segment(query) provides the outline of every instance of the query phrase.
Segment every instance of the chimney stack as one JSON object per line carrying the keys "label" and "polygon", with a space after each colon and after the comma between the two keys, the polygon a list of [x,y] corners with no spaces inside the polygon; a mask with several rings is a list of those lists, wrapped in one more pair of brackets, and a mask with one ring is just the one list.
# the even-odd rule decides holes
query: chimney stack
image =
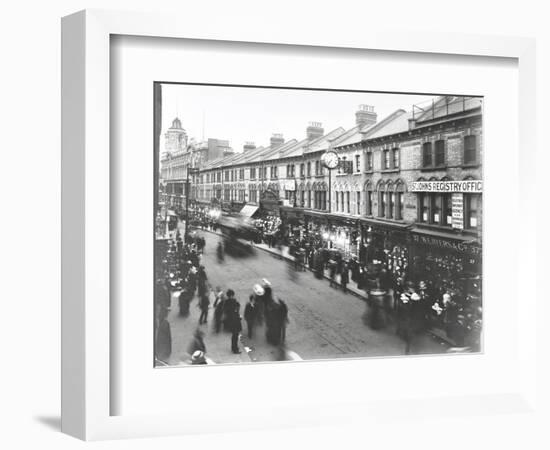
{"label": "chimney stack", "polygon": [[280,133],[274,133],[270,139],[270,144],[272,148],[274,148],[284,144],[285,141],[283,135]]}
{"label": "chimney stack", "polygon": [[355,114],[356,116],[356,125],[363,126],[369,125],[371,126],[377,123],[377,114],[374,110],[374,106],[363,104],[358,106],[359,107]]}
{"label": "chimney stack", "polygon": [[322,123],[320,122],[309,122],[309,124],[306,130],[307,139],[312,140],[320,137],[324,135],[324,130],[322,127]]}
{"label": "chimney stack", "polygon": [[248,151],[256,149],[255,143],[250,141],[246,141],[243,147],[243,152],[248,152]]}

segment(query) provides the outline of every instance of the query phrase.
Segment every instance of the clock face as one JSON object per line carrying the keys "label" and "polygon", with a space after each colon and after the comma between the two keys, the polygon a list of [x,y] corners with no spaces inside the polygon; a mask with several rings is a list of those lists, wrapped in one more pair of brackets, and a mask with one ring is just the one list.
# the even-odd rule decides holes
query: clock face
{"label": "clock face", "polygon": [[333,151],[329,151],[322,155],[322,161],[323,165],[329,169],[333,169],[337,167],[339,163],[339,159],[337,153]]}

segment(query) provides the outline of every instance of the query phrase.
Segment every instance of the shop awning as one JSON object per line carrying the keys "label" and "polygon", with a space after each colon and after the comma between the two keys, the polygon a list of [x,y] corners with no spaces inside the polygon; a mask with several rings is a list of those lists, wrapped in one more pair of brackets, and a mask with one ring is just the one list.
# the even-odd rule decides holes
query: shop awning
{"label": "shop awning", "polygon": [[258,206],[252,205],[246,205],[241,209],[240,214],[243,216],[251,218],[256,212],[258,210]]}
{"label": "shop awning", "polygon": [[411,225],[407,223],[393,222],[389,222],[381,220],[374,219],[361,217],[359,220],[362,223],[370,226],[384,228],[390,230],[390,231],[395,230],[405,230],[410,229]]}

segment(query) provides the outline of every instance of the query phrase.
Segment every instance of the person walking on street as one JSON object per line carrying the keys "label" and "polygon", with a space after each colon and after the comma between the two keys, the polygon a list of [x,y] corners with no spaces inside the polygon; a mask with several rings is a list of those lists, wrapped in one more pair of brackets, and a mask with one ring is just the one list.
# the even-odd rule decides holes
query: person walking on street
{"label": "person walking on street", "polygon": [[231,351],[235,354],[241,353],[238,346],[238,338],[242,328],[240,313],[240,303],[236,300],[234,291],[230,288],[227,292],[227,299],[225,302],[225,323],[227,330],[231,332]]}
{"label": "person walking on street", "polygon": [[226,299],[225,295],[220,286],[216,287],[214,306],[214,320],[215,332],[218,333],[220,332],[223,320],[224,304]]}
{"label": "person walking on street", "polygon": [[199,325],[207,323],[209,306],[210,304],[209,293],[205,291],[199,299],[199,307],[201,311],[201,312],[199,320]]}
{"label": "person walking on street", "polygon": [[289,322],[288,315],[288,307],[284,301],[280,299],[279,298],[279,303],[281,307],[280,313],[281,315],[281,332],[280,343],[284,345],[286,338],[286,328]]}
{"label": "person walking on street", "polygon": [[349,282],[349,270],[348,266],[345,262],[342,267],[341,278],[341,283],[344,294],[345,293],[347,292],[347,285]]}
{"label": "person walking on street", "polygon": [[199,301],[205,294],[207,290],[208,280],[205,270],[204,266],[200,264],[197,275],[198,293]]}
{"label": "person walking on street", "polygon": [[264,300],[265,294],[264,288],[259,284],[255,284],[253,287],[254,302],[256,310],[256,322],[258,325],[262,325],[264,321],[265,309],[265,304]]}
{"label": "person walking on street", "polygon": [[336,280],[335,282],[336,272],[336,263],[333,259],[329,260],[329,273],[330,281],[329,286],[332,287],[334,286],[337,287]]}
{"label": "person walking on street", "polygon": [[253,331],[255,324],[258,310],[255,301],[255,297],[251,294],[247,303],[245,307],[244,314],[244,318],[247,324],[247,331],[248,337],[250,340],[253,336]]}
{"label": "person walking on street", "polygon": [[170,324],[167,320],[167,310],[163,308],[159,314],[159,322],[157,330],[156,349],[156,353],[157,359],[166,363],[167,363],[172,351],[172,340]]}
{"label": "person walking on street", "polygon": [[189,287],[184,283],[184,288],[180,293],[178,301],[179,307],[179,312],[180,316],[188,316],[189,314],[189,308],[190,302],[193,296],[193,293],[191,292]]}
{"label": "person walking on street", "polygon": [[221,241],[219,241],[216,250],[218,263],[223,263],[224,259],[224,249],[223,245]]}
{"label": "person walking on street", "polygon": [[192,339],[188,347],[188,351],[189,355],[193,355],[197,350],[203,351],[201,352],[206,353],[206,347],[204,341],[204,333],[198,328],[195,329]]}

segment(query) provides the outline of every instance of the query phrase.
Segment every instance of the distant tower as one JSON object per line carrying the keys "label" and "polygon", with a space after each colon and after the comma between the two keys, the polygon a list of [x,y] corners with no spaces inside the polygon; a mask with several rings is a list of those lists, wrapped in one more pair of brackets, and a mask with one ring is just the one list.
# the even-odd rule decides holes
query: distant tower
{"label": "distant tower", "polygon": [[374,106],[363,104],[361,104],[355,114],[356,116],[356,125],[363,126],[369,125],[373,125],[377,123],[377,114],[374,110]]}
{"label": "distant tower", "polygon": [[176,117],[173,121],[171,127],[166,131],[165,136],[165,152],[171,153],[187,149],[188,138],[186,132],[182,127],[180,119]]}

